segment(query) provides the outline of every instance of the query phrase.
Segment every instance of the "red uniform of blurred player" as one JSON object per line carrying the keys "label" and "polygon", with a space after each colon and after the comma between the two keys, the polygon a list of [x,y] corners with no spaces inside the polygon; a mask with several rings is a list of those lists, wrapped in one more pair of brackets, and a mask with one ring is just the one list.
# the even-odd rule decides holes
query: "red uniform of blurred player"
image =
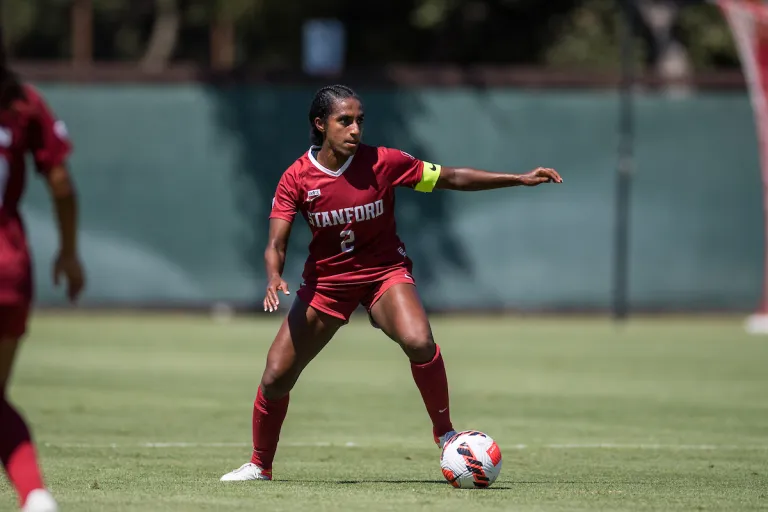
{"label": "red uniform of blurred player", "polygon": [[70,147],[64,124],[56,119],[39,94],[29,86],[21,84],[12,72],[7,68],[4,55],[0,55],[0,385],[2,389],[2,400],[0,404],[0,457],[10,480],[17,491],[24,511],[56,511],[56,503],[44,487],[29,431],[23,419],[7,399],[6,390],[19,342],[25,333],[28,315],[33,295],[31,260],[19,206],[25,183],[25,156],[31,152],[37,170],[46,181],[55,205],[60,236],[60,250],[54,265],[54,280],[57,284],[62,275],[68,280],[68,297],[73,301],[78,297],[83,287],[83,273],[77,256],[76,239],[76,201],[70,176],[65,166]]}
{"label": "red uniform of blurred player", "polygon": [[440,350],[433,339],[429,322],[417,292],[405,248],[396,232],[394,208],[394,187],[403,186],[430,193],[435,188],[459,190],[480,190],[563,181],[555,170],[539,168],[525,175],[500,174],[465,168],[450,168],[419,160],[399,150],[366,146],[361,143],[364,116],[361,102],[352,90],[343,86],[330,86],[317,92],[309,112],[313,146],[282,175],[273,201],[268,246],[265,253],[268,282],[264,310],[277,311],[279,290],[288,295],[288,285],[282,278],[287,244],[295,214],[300,212],[311,228],[312,238],[303,276],[304,282],[268,353],[267,363],[253,408],[253,454],[250,462],[223,476],[222,481],[270,480],[280,430],[288,408],[289,393],[305,366],[317,355],[360,304],[366,307],[373,323],[400,345],[410,360],[413,377],[423,399],[432,423],[435,442],[440,446],[454,433],[450,418],[447,379]]}

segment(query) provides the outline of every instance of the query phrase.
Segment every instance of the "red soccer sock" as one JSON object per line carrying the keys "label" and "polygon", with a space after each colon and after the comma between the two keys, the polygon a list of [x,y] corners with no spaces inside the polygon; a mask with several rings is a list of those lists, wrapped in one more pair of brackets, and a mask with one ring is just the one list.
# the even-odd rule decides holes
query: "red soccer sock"
{"label": "red soccer sock", "polygon": [[453,429],[450,417],[448,383],[444,363],[439,346],[436,345],[436,353],[433,359],[429,362],[422,364],[411,363],[411,369],[414,380],[420,392],[433,425],[433,434],[438,437]]}
{"label": "red soccer sock", "polygon": [[29,494],[34,490],[44,488],[44,486],[38,465],[36,453],[28,428],[23,419],[15,409],[9,404],[5,398],[0,405],[0,458],[4,466],[9,479],[16,489],[22,506],[24,505]]}
{"label": "red soccer sock", "polygon": [[287,413],[289,401],[289,395],[277,400],[269,400],[264,397],[260,385],[255,399],[252,419],[253,451],[251,462],[265,470],[271,470],[277,447],[281,428]]}

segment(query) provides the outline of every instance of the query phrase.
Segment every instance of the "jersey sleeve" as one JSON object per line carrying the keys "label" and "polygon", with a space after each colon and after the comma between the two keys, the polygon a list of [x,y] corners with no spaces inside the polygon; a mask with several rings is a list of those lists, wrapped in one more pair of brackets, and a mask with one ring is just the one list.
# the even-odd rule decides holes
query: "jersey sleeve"
{"label": "jersey sleeve", "polygon": [[32,121],[30,125],[29,149],[33,156],[37,171],[43,174],[47,173],[53,168],[64,163],[72,150],[72,146],[64,122],[58,119],[40,95],[32,87],[26,87],[25,91],[32,110]]}
{"label": "jersey sleeve", "polygon": [[399,150],[387,148],[382,148],[382,158],[385,164],[390,181],[393,186],[401,186],[408,187],[420,192],[431,192],[434,188],[440,175],[441,169],[440,165],[418,159],[405,152]]}
{"label": "jersey sleeve", "polygon": [[292,169],[288,169],[279,180],[275,194],[272,200],[272,206],[269,218],[282,219],[292,223],[299,207],[299,190],[298,181],[295,174]]}

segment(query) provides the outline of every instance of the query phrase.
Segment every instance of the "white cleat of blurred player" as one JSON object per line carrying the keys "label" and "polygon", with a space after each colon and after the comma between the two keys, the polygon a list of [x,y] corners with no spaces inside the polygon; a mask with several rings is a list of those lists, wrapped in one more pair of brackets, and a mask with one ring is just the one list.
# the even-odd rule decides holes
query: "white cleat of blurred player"
{"label": "white cleat of blurred player", "polygon": [[452,430],[439,437],[435,437],[435,441],[439,448],[442,450],[446,442],[448,441],[458,433],[454,430]]}
{"label": "white cleat of blurred player", "polygon": [[249,462],[237,469],[228,473],[221,477],[220,481],[242,481],[263,480],[272,481],[272,470],[264,470],[255,464]]}
{"label": "white cleat of blurred player", "polygon": [[58,507],[56,502],[50,493],[44,489],[36,489],[29,494],[26,500],[24,507],[22,508],[22,512],[58,512]]}

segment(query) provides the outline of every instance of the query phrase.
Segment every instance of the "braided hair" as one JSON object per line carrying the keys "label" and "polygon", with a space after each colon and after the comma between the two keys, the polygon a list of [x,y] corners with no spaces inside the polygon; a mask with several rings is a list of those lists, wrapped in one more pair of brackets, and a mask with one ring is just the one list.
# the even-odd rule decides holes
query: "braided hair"
{"label": "braided hair", "polygon": [[0,26],[0,110],[8,110],[12,106],[14,102],[25,98],[24,92],[21,84],[17,76],[9,69],[7,59],[7,54],[2,43],[3,39],[3,33],[2,26]]}
{"label": "braided hair", "polygon": [[356,93],[349,87],[342,85],[326,86],[317,91],[313,100],[309,111],[310,135],[311,144],[317,146],[322,146],[324,138],[323,134],[315,125],[314,119],[319,118],[325,123],[332,111],[334,102],[340,100],[351,98],[359,99]]}

